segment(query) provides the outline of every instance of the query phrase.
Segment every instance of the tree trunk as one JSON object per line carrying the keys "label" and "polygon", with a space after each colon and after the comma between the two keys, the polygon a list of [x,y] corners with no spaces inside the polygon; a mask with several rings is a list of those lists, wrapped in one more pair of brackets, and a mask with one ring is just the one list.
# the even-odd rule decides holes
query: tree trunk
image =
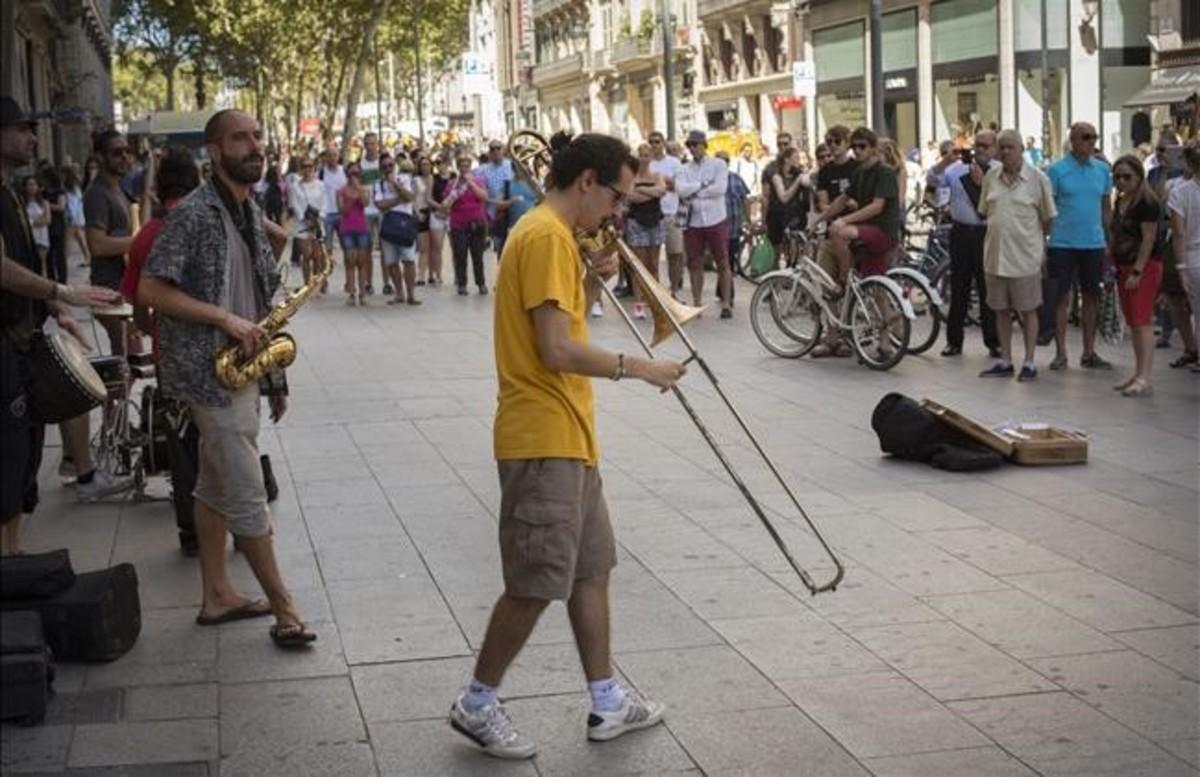
{"label": "tree trunk", "polygon": [[176,61],[172,59],[166,62],[163,69],[166,85],[166,110],[170,111],[174,111],[176,107],[175,80],[176,74]]}
{"label": "tree trunk", "polygon": [[345,122],[342,145],[343,153],[350,148],[350,140],[354,136],[356,127],[356,112],[363,79],[363,73],[370,48],[378,27],[387,11],[391,0],[375,0],[372,14],[364,31],[355,64],[350,90],[347,98]]}
{"label": "tree trunk", "polygon": [[336,120],[336,113],[337,107],[340,101],[345,81],[346,73],[350,63],[343,61],[341,65],[334,93],[332,98],[328,104],[325,126],[332,137]]}
{"label": "tree trunk", "polygon": [[207,104],[207,96],[205,80],[206,74],[206,58],[207,56],[205,44],[201,42],[198,47],[194,61],[195,74],[194,87],[197,110],[203,111]]}

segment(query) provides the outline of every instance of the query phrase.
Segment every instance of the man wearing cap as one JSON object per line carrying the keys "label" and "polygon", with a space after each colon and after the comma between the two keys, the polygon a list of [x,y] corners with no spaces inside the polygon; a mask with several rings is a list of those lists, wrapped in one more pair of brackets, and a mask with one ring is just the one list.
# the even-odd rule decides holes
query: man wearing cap
{"label": "man wearing cap", "polygon": [[487,155],[487,162],[478,168],[477,174],[484,179],[488,197],[486,208],[489,230],[496,255],[498,259],[503,248],[507,233],[507,215],[509,192],[514,175],[511,163],[505,156],[505,145],[499,140],[492,140],[489,144]]}
{"label": "man wearing cap", "polygon": [[718,292],[722,304],[721,319],[732,318],[732,276],[728,257],[729,225],[725,199],[728,183],[728,169],[723,160],[707,155],[706,135],[703,130],[696,129],[688,133],[686,144],[693,158],[683,168],[676,182],[676,190],[681,199],[681,210],[686,203],[687,213],[684,225],[684,241],[694,306],[702,305],[704,278],[704,253],[707,248],[712,254],[719,269]]}
{"label": "man wearing cap", "polygon": [[53,314],[61,328],[79,338],[80,330],[65,305],[105,306],[118,303],[120,295],[107,289],[57,284],[45,278],[34,248],[30,226],[18,196],[7,184],[15,168],[32,164],[37,148],[34,120],[11,97],[0,97],[0,276],[0,461],[0,525],[0,556],[19,552],[19,520],[22,513],[32,513],[37,503],[37,472],[40,465],[44,427],[32,420],[25,388],[29,378],[28,354],[33,334],[40,330],[47,316]]}

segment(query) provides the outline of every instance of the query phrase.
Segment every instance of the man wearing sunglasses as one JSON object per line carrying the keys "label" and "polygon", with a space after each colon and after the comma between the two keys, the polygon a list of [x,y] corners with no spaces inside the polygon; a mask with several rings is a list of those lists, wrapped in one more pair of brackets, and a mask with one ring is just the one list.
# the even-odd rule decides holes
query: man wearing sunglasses
{"label": "man wearing sunglasses", "polygon": [[728,251],[730,225],[725,201],[728,185],[728,168],[723,160],[707,155],[706,135],[703,130],[696,129],[689,132],[686,143],[693,160],[684,167],[676,183],[676,190],[681,198],[689,203],[684,234],[685,250],[694,306],[702,305],[704,278],[704,253],[706,248],[713,256],[718,268],[718,291],[722,304],[721,319],[732,318],[732,279]]}
{"label": "man wearing sunglasses", "polygon": [[859,164],[851,176],[849,188],[838,196],[813,222],[813,230],[822,222],[830,222],[829,233],[830,245],[838,261],[837,281],[844,285],[853,260],[861,276],[882,275],[887,271],[888,254],[897,244],[902,223],[897,175],[880,159],[876,134],[865,127],[859,127],[850,134],[850,145]]}
{"label": "man wearing sunglasses", "polygon": [[[86,238],[92,258],[90,270],[90,281],[94,285],[117,289],[124,271],[126,254],[133,240],[129,211],[130,201],[121,188],[120,181],[128,173],[130,166],[130,147],[125,136],[114,130],[107,130],[96,136],[92,148],[100,164],[100,171],[85,193],[83,200],[86,228]],[[124,345],[119,336],[113,340],[113,353],[124,353]]]}
{"label": "man wearing sunglasses", "polygon": [[1112,365],[1097,354],[1095,348],[1102,269],[1106,246],[1106,236],[1111,214],[1112,173],[1107,163],[1095,157],[1097,134],[1092,124],[1081,122],[1072,125],[1069,135],[1071,153],[1052,165],[1047,172],[1054,191],[1055,204],[1058,215],[1053,224],[1048,242],[1047,261],[1048,274],[1054,281],[1055,296],[1044,304],[1055,304],[1055,330],[1056,356],[1049,366],[1053,371],[1067,368],[1066,331],[1073,284],[1078,282],[1082,297],[1083,352],[1079,365],[1093,369],[1111,369]]}

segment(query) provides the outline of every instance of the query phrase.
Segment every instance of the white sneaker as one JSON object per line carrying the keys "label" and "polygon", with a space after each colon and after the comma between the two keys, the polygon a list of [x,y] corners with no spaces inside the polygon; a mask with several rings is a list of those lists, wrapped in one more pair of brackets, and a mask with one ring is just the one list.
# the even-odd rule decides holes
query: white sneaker
{"label": "white sneaker", "polygon": [[474,712],[467,711],[463,704],[465,690],[452,705],[449,716],[449,723],[454,729],[479,745],[485,753],[494,757],[506,759],[526,759],[535,755],[536,749],[534,744],[520,735],[513,726],[507,711],[498,700]]}
{"label": "white sneaker", "polygon": [[588,739],[594,741],[604,741],[613,739],[629,732],[654,726],[662,720],[665,712],[665,705],[659,702],[644,699],[635,691],[625,688],[625,701],[621,708],[612,712],[597,712],[593,710],[588,717]]}
{"label": "white sneaker", "polygon": [[597,301],[592,304],[590,311],[590,316],[593,318],[602,318],[604,315],[604,311],[601,302]]}
{"label": "white sneaker", "polygon": [[124,478],[118,479],[105,470],[97,469],[93,474],[91,481],[87,483],[76,482],[75,487],[76,496],[78,501],[87,503],[92,502],[130,490],[134,485],[132,478]]}
{"label": "white sneaker", "polygon": [[78,474],[75,463],[71,460],[67,459],[61,459],[58,469],[58,474],[61,481],[65,484],[73,482],[76,478]]}

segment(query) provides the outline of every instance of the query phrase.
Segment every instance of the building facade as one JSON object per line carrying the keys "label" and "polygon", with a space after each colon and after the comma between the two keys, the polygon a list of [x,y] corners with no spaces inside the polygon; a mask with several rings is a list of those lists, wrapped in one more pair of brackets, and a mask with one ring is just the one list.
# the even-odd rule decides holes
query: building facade
{"label": "building facade", "polygon": [[[1150,80],[1150,4],[1144,0],[1044,0],[1047,76],[1042,80],[1043,0],[885,0],[882,20],[884,123],[903,148],[921,147],[946,138],[965,145],[976,130],[990,126],[1014,128],[1059,155],[1071,122],[1088,120],[1100,130],[1102,148],[1112,157],[1133,148],[1130,125],[1136,110],[1125,103]],[[829,124],[871,123],[868,3],[864,0],[813,0],[805,15],[805,56],[816,64],[818,97],[808,106],[809,121],[819,135]]]}
{"label": "building facade", "polygon": [[[534,125],[547,133],[561,128],[609,132],[638,143],[651,128],[665,128],[667,119],[663,36],[664,12],[673,47],[675,137],[688,128],[756,130],[769,144],[777,131],[789,130],[811,149],[831,124],[872,125],[869,0],[502,0],[496,13],[503,15],[500,76],[509,128]],[[1111,156],[1131,150],[1147,111],[1158,111],[1150,121],[1157,127],[1185,108],[1146,105],[1152,77],[1179,90],[1196,74],[1195,43],[1200,6],[1196,0],[884,0],[881,30],[885,127],[904,149],[925,148],[947,138],[965,146],[978,128],[1009,127],[1060,155],[1071,122],[1088,120],[1099,128],[1103,150]],[[815,98],[794,95],[792,66],[795,61],[811,62],[816,80]]]}
{"label": "building facade", "polygon": [[39,122],[39,156],[60,163],[82,163],[90,153],[90,139],[92,131],[111,124],[113,119],[112,64],[113,50],[111,0],[4,0],[0,5],[0,92],[17,98],[26,109],[38,113],[53,114],[54,120]]}

